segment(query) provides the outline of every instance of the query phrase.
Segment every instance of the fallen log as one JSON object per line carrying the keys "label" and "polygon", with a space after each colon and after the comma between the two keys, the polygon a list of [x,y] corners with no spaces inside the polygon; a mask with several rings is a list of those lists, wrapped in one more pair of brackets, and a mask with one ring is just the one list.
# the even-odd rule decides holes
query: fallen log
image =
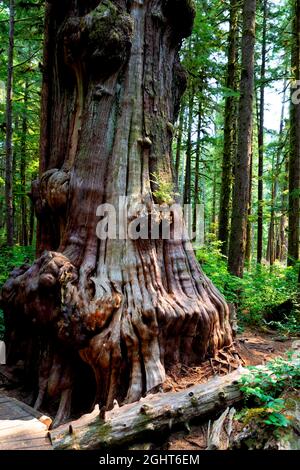
{"label": "fallen log", "polygon": [[[119,407],[105,413],[97,406],[93,412],[84,416],[77,420],[59,427],[51,431],[49,435],[54,449],[73,449],[77,450],[109,448],[128,445],[139,442],[150,442],[151,436],[166,431],[171,431],[175,425],[184,425],[188,430],[190,421],[195,418],[203,418],[214,415],[223,411],[227,408],[243,399],[239,383],[242,376],[250,373],[247,369],[240,367],[235,371],[223,377],[218,376],[203,384],[199,384],[182,391],[176,392],[160,393],[153,395],[149,395],[137,402]],[[293,349],[300,353],[300,342],[296,341]],[[293,357],[293,361],[299,362],[300,356],[298,355]],[[263,369],[268,372],[267,366],[263,365]]]}
{"label": "fallen log", "polygon": [[238,370],[223,377],[216,377],[206,383],[197,385],[183,391],[177,392],[161,393],[153,395],[149,395],[138,402],[121,407],[105,413],[105,420],[101,419],[98,407],[90,414],[84,416],[77,420],[57,428],[50,432],[50,436],[54,449],[97,449],[127,445],[145,438],[158,431],[170,430],[176,425],[182,424],[188,426],[190,419],[204,417],[218,412],[242,399],[242,394],[238,385],[241,375],[246,374],[246,369],[240,368]]}

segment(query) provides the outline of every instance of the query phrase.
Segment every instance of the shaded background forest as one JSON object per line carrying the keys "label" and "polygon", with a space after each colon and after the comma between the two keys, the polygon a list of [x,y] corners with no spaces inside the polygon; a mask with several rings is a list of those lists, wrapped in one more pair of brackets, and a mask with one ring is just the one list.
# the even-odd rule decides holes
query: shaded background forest
{"label": "shaded background forest", "polygon": [[[174,132],[174,175],[182,203],[203,204],[205,217],[205,242],[203,247],[197,249],[197,256],[207,274],[231,303],[236,305],[241,325],[250,324],[277,328],[285,334],[299,332],[299,307],[297,299],[299,244],[299,144],[300,140],[296,106],[291,106],[291,94],[296,92],[292,81],[299,77],[299,0],[260,0],[256,9],[256,32],[253,109],[252,155],[248,165],[249,187],[247,205],[248,210],[244,261],[237,271],[230,261],[230,244],[239,243],[241,234],[231,232],[232,209],[242,195],[233,195],[234,180],[239,170],[237,163],[237,151],[242,50],[243,7],[248,1],[196,0],[197,13],[192,36],[183,44],[182,59],[188,74],[188,84]],[[38,174],[40,94],[42,65],[43,2],[11,0],[0,2],[0,245],[0,285],[4,283],[12,267],[33,259],[35,250],[35,219],[30,198],[31,184]],[[292,229],[297,238],[297,243],[289,237]],[[0,319],[0,333],[4,331]]]}

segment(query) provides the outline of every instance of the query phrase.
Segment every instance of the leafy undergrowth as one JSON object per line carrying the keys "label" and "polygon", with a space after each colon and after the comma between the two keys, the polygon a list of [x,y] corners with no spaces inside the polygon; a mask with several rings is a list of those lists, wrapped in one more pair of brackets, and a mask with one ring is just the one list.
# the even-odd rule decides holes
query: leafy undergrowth
{"label": "leafy undergrowth", "polygon": [[243,445],[249,449],[268,448],[279,444],[284,446],[286,441],[293,446],[295,445],[300,447],[300,443],[297,434],[299,426],[299,419],[300,399],[299,395],[300,383],[300,356],[298,361],[293,361],[290,354],[286,359],[282,358],[278,358],[270,362],[264,368],[252,367],[248,368],[249,374],[241,378],[241,389],[244,394],[246,407],[241,410],[235,417],[243,427],[241,440]]}
{"label": "leafy undergrowth", "polygon": [[[300,352],[300,340],[289,343],[289,348],[293,348],[293,363],[289,354],[286,349],[284,357],[274,357],[266,362],[262,361],[258,367],[252,364],[247,367],[249,373],[240,379],[240,386],[244,395],[244,401],[232,404],[238,411],[234,415],[232,425],[225,421],[220,436],[219,449],[245,450],[260,449],[278,449],[278,444],[282,448],[300,448],[299,434],[300,430],[300,358],[295,362],[297,351]],[[218,416],[209,416],[207,420],[196,421],[190,423],[190,429],[172,433],[160,449],[169,450],[206,450],[209,443],[208,438],[212,424],[211,419],[219,418],[225,409],[221,409]],[[230,439],[228,443],[228,432],[231,428]],[[255,333],[247,339],[255,339]],[[266,334],[266,342],[270,341],[270,337]],[[223,437],[225,437],[226,444],[223,448]]]}
{"label": "leafy undergrowth", "polygon": [[[234,304],[237,308],[239,324],[261,326],[264,324],[282,331],[284,333],[296,334],[300,333],[300,316],[299,293],[297,293],[297,281],[299,266],[287,268],[278,263],[271,267],[263,265],[258,268],[254,266],[245,271],[243,280],[228,273],[226,257],[221,254],[219,242],[211,241],[209,245],[197,250],[197,257],[207,275],[223,294],[228,302]],[[269,320],[273,309],[287,302],[292,305],[285,314],[283,311],[280,319],[276,321]]]}
{"label": "leafy undergrowth", "polygon": [[[31,246],[25,247],[16,245],[12,248],[3,246],[1,246],[0,251],[0,289],[6,281],[9,276],[9,274],[14,268],[22,265],[27,262],[31,263],[33,261],[35,254],[35,248]],[[0,308],[0,339],[2,339],[4,332],[3,312]]]}

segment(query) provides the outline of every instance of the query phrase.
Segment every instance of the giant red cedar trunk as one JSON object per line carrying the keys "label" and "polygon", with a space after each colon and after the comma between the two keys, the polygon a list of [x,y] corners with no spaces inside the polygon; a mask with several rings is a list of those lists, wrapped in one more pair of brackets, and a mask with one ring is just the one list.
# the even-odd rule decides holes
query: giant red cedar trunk
{"label": "giant red cedar trunk", "polygon": [[[26,266],[15,271],[4,287],[2,295],[8,330],[8,340],[20,336],[30,342],[29,367],[39,361],[39,393],[35,407],[40,407],[47,396],[61,396],[57,420],[66,419],[70,410],[72,389],[82,383],[81,404],[87,405],[90,395],[104,407],[111,407],[114,400],[132,402],[164,382],[166,370],[181,363],[194,364],[232,342],[227,303],[201,271],[186,240],[99,240],[96,235],[96,209],[103,202],[118,206],[119,196],[129,196],[131,220],[138,216],[135,204],[143,202],[151,212],[155,200],[151,185],[151,174],[159,172],[171,179],[171,128],[177,117],[179,102],[186,79],[179,62],[178,53],[182,38],[190,33],[194,14],[190,0],[88,1],[51,1],[47,6],[44,86],[43,93],[40,179],[33,185],[32,193],[39,220],[39,259],[30,267]],[[93,395],[77,369],[79,355],[94,371],[97,386]]]}

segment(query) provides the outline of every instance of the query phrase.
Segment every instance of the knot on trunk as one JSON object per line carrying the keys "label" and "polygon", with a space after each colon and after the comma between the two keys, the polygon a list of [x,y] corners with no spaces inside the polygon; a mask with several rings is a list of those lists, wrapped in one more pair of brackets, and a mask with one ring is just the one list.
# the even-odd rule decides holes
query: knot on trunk
{"label": "knot on trunk", "polygon": [[40,183],[40,191],[41,197],[43,202],[46,203],[53,212],[63,212],[66,207],[69,190],[69,173],[62,170],[53,169],[44,173],[41,178]]}
{"label": "knot on trunk", "polygon": [[[64,255],[54,252],[45,252],[30,268],[27,264],[13,271],[11,276],[2,288],[1,299],[4,310],[13,315],[20,315],[34,322],[36,326],[44,326],[55,322],[60,314],[60,309],[61,289],[68,283],[74,283],[77,279],[77,270]],[[47,301],[44,300],[47,295]]]}
{"label": "knot on trunk", "polygon": [[69,191],[69,173],[58,169],[51,169],[44,173],[40,179],[33,181],[30,196],[34,204],[36,213],[38,218],[50,210],[56,214],[63,214],[66,208]]}
{"label": "knot on trunk", "polygon": [[131,46],[131,42],[133,30],[133,22],[130,16],[111,2],[107,0],[96,7],[93,11],[82,17],[77,17],[69,18],[62,27],[61,35],[63,40],[64,48],[64,58],[66,64],[76,68],[76,64],[83,62],[88,66],[93,73],[102,76],[108,76],[118,70],[127,60]]}
{"label": "knot on trunk", "polygon": [[101,278],[91,277],[91,280],[94,285],[94,297],[90,294],[86,299],[86,293],[81,292],[76,283],[67,281],[61,290],[61,317],[58,323],[58,333],[59,339],[65,342],[69,342],[74,346],[75,343],[78,347],[84,347],[89,339],[100,332],[108,323],[112,316],[120,307],[122,303],[123,297],[121,293],[114,289],[114,287]]}

